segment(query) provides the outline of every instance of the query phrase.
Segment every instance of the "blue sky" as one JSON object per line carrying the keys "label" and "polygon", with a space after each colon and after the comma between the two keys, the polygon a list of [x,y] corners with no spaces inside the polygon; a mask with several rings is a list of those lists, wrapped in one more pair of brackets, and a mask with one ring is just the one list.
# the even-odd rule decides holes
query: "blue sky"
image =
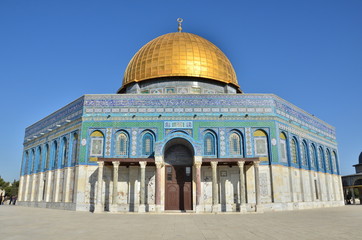
{"label": "blue sky", "polygon": [[229,57],[236,71],[241,89],[247,93],[273,93],[279,96],[336,127],[342,175],[354,173],[352,165],[356,163],[362,147],[362,1],[344,0],[337,1],[329,0],[280,1],[276,0],[225,1],[131,1],[89,0],[79,1],[1,0],[0,5],[0,64],[1,102],[0,175],[8,181],[18,179],[22,155],[22,145],[25,128],[84,94],[101,93],[115,93],[122,83],[123,73],[129,61],[139,48],[157,36],[177,30],[176,18],[183,17],[183,31],[197,34],[213,42]]}

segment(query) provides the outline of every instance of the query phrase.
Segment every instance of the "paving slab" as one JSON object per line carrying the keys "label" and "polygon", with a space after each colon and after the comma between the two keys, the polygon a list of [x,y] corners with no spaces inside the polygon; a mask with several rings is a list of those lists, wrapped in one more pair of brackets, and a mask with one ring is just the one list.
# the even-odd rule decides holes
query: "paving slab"
{"label": "paving slab", "polygon": [[142,214],[122,214],[78,212],[71,211],[4,205],[0,205],[0,239],[11,240],[34,239],[38,240],[67,239],[78,239],[96,240],[105,239],[145,239],[149,240],[158,239],[170,240],[187,239],[208,240],[221,239],[225,240],[254,239],[280,240],[287,239],[313,239],[317,240],[332,239],[362,239],[362,205],[349,205],[340,207],[293,211],[275,212],[269,212],[261,214],[193,214],[187,213],[177,214],[173,213],[161,214],[148,213]]}

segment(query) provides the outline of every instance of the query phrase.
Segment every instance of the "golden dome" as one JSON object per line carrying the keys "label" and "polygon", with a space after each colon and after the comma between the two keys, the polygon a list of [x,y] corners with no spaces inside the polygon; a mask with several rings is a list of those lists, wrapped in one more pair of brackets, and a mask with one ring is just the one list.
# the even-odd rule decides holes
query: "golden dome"
{"label": "golden dome", "polygon": [[209,41],[197,35],[183,32],[170,33],[157,37],[142,47],[133,57],[129,63],[124,74],[123,85],[119,92],[127,85],[133,82],[138,82],[154,78],[169,77],[198,77],[210,79],[233,85],[239,88],[235,72],[230,61],[221,50]]}

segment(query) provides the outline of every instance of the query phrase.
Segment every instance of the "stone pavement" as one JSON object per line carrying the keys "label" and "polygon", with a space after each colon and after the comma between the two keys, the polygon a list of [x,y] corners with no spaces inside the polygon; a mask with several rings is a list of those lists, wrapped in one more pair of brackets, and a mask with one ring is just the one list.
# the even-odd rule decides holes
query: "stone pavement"
{"label": "stone pavement", "polygon": [[330,239],[362,239],[362,205],[348,206],[319,209],[282,212],[272,212],[261,214],[191,214],[185,213],[173,214],[169,213],[165,214],[114,214],[104,213],[96,214],[85,212],[77,212],[61,210],[22,207],[18,206],[0,205],[0,240],[34,239],[38,240],[69,239],[85,240],[102,239],[150,239],[170,239],[175,240],[196,239],[200,240],[207,239],[266,239],[271,240],[291,239],[315,239],[319,240]]}

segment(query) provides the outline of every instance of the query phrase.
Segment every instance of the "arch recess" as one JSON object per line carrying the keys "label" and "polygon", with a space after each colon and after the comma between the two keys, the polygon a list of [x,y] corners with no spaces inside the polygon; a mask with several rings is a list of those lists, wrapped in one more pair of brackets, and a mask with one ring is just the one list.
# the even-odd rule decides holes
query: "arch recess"
{"label": "arch recess", "polygon": [[201,153],[202,146],[201,148],[201,143],[197,142],[191,137],[187,134],[179,132],[176,132],[169,135],[161,141],[157,142],[155,142],[155,156],[163,156],[165,151],[165,147],[167,143],[168,142],[172,139],[177,138],[181,138],[187,140],[192,146],[194,150],[194,155],[197,156],[202,156],[202,151]]}

